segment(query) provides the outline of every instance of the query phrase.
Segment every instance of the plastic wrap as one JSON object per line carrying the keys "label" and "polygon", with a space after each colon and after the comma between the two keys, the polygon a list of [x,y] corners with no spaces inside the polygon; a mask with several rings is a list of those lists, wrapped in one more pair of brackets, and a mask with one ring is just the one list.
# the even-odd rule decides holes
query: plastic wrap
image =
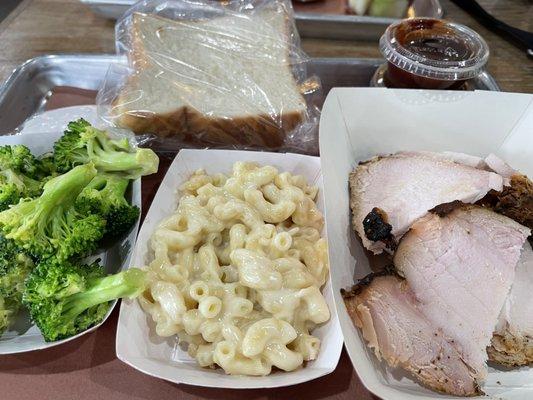
{"label": "plastic wrap", "polygon": [[294,23],[292,6],[289,2],[277,0],[211,1],[177,1],[143,0],[130,9],[116,24],[116,43],[118,53],[126,56],[128,63],[112,66],[97,98],[100,116],[113,125],[133,130],[141,141],[150,140],[154,147],[163,150],[173,150],[184,147],[251,148],[289,150],[310,153],[317,153],[319,110],[315,103],[321,87],[317,77],[308,77],[306,71],[309,58],[302,51]]}

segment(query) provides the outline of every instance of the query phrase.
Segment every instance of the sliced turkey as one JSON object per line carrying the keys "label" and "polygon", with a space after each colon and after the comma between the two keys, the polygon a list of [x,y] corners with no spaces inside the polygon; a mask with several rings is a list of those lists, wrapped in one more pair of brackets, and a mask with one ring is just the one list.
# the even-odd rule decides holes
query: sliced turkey
{"label": "sliced turkey", "polygon": [[533,285],[533,251],[530,244],[526,243],[516,269],[515,278],[500,315],[498,325],[492,339],[492,345],[489,349],[489,360],[509,366],[525,365],[533,362],[533,303],[532,299]]}
{"label": "sliced turkey", "polygon": [[[359,165],[350,175],[351,206],[353,227],[361,238],[364,246],[375,254],[379,254],[387,247],[393,248],[395,243],[417,219],[425,215],[427,211],[440,204],[457,200],[467,203],[473,203],[481,199],[491,190],[500,191],[503,185],[503,178],[498,174],[473,167],[480,160],[457,162],[452,159],[460,160],[459,156],[435,156],[436,153],[421,153],[411,152],[382,157],[376,157]],[[469,162],[473,165],[464,165]]]}
{"label": "sliced turkey", "polygon": [[415,157],[423,157],[432,158],[438,160],[449,161],[479,169],[489,170],[488,166],[483,158],[463,153],[446,151],[442,152],[420,151],[402,151],[394,154],[398,156]]}
{"label": "sliced turkey", "polygon": [[426,316],[421,312],[417,301],[406,281],[394,276],[375,277],[368,286],[363,286],[358,293],[353,293],[344,299],[349,314],[354,322],[362,331],[364,337],[379,359],[383,359],[392,367],[401,367],[408,371],[423,384],[435,390],[455,395],[466,396],[480,394],[474,373],[463,360],[452,339],[446,337],[441,329],[436,328]]}
{"label": "sliced turkey", "polygon": [[394,256],[394,264],[397,269],[407,280],[415,296],[420,302],[419,308],[433,326],[441,328],[446,336],[454,340],[465,362],[475,371],[477,379],[483,379],[487,372],[486,366],[487,354],[486,348],[490,343],[499,315],[514,278],[515,270],[524,242],[530,234],[529,229],[510,219],[487,209],[476,206],[465,206],[454,210],[442,217],[431,212],[417,221],[402,239]]}
{"label": "sliced turkey", "polygon": [[505,178],[509,178],[514,175],[519,173],[511,167],[504,161],[495,155],[491,153],[483,160],[489,169]]}

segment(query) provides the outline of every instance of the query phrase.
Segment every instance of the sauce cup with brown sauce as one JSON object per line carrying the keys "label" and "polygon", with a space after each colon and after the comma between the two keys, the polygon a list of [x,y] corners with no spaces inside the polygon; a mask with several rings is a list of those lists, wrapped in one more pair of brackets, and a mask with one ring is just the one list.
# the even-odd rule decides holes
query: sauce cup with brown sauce
{"label": "sauce cup with brown sauce", "polygon": [[380,40],[380,51],[388,62],[378,69],[371,82],[371,86],[385,86],[391,88],[406,88],[459,90],[468,89],[468,81],[478,76],[486,65],[489,55],[488,46],[481,36],[466,26],[448,21],[430,18],[413,18],[403,20],[389,26]]}

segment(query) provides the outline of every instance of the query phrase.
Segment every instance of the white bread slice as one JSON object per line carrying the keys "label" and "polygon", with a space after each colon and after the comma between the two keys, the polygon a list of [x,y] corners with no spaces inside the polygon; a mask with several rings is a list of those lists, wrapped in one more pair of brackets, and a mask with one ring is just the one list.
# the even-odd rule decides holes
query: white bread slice
{"label": "white bread slice", "polygon": [[172,20],[153,15],[133,13],[131,26],[132,48],[129,61],[135,71],[114,103],[114,113],[119,116],[119,124],[138,133],[153,133],[160,136],[177,136],[190,143],[244,144],[275,148],[281,145],[287,132],[291,131],[304,119],[306,104],[293,75],[291,65],[287,15],[279,10],[267,9],[249,16],[226,16],[202,21]]}

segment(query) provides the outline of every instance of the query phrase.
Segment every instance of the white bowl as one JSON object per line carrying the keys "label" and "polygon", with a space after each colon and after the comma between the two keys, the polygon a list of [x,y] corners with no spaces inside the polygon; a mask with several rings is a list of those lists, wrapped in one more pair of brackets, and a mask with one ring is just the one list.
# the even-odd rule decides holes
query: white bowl
{"label": "white bowl", "polygon": [[[67,122],[82,117],[92,123],[96,122],[96,112],[86,107],[69,107],[66,112],[62,109],[46,112],[33,118],[28,126],[33,129],[22,130],[20,134],[11,136],[0,136],[0,145],[24,144],[29,147],[33,154],[39,155],[52,150],[53,143],[61,136]],[[73,340],[96,329],[106,321],[115,306],[116,300],[111,306],[103,321],[87,330],[69,338],[53,342],[45,342],[38,328],[30,322],[28,314],[24,312],[19,315],[13,326],[0,337],[0,354],[12,354],[43,349],[59,345]],[[93,258],[99,258],[107,273],[115,273],[126,267],[129,263],[134,245],[139,222],[130,231],[129,235],[106,250],[98,254]],[[134,181],[132,186],[131,203],[141,208],[141,183],[139,179]]]}

